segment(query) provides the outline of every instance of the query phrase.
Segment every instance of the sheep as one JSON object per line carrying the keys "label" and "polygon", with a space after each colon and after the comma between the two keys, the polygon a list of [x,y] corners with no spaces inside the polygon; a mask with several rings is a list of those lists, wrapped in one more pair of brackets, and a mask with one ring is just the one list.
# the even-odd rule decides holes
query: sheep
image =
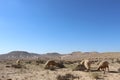
{"label": "sheep", "polygon": [[100,70],[104,71],[104,75],[107,67],[108,71],[109,73],[109,62],[107,61],[104,61],[100,62],[97,70],[100,71]]}
{"label": "sheep", "polygon": [[86,69],[88,70],[86,71],[90,71],[91,63],[89,60],[82,60],[80,63],[81,66],[82,64],[85,68]]}

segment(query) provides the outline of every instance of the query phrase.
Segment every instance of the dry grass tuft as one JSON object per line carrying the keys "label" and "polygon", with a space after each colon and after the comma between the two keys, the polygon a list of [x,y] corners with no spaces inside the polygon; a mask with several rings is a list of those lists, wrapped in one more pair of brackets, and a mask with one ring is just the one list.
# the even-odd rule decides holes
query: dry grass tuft
{"label": "dry grass tuft", "polygon": [[80,78],[71,74],[66,74],[64,75],[59,75],[57,76],[57,80],[73,80],[77,78],[79,79]]}
{"label": "dry grass tuft", "polygon": [[26,66],[18,64],[12,64],[11,67],[20,69],[21,68],[25,68],[26,70]]}
{"label": "dry grass tuft", "polygon": [[73,70],[74,71],[84,71],[86,69],[84,65],[80,65],[80,64],[76,66]]}
{"label": "dry grass tuft", "polygon": [[11,79],[6,79],[9,80],[13,80]]}
{"label": "dry grass tuft", "polygon": [[118,72],[120,73],[120,68],[118,68]]}
{"label": "dry grass tuft", "polygon": [[98,80],[96,79],[100,79],[100,74],[98,73],[92,73],[91,76],[92,78]]}
{"label": "dry grass tuft", "polygon": [[17,68],[22,68],[22,66],[20,65],[12,65],[12,67]]}

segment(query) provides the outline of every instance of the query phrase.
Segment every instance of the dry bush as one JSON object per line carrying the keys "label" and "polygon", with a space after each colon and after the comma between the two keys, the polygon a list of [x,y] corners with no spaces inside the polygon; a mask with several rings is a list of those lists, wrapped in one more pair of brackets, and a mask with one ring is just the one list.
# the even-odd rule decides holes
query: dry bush
{"label": "dry bush", "polygon": [[78,65],[72,70],[75,71],[84,71],[86,69],[84,65],[78,64],[80,65]]}
{"label": "dry bush", "polygon": [[91,73],[91,76],[92,78],[98,80],[96,79],[100,79],[100,74],[98,73]]}
{"label": "dry bush", "polygon": [[64,64],[62,63],[64,62],[58,62],[57,65],[57,67],[61,68],[65,68]]}
{"label": "dry bush", "polygon": [[58,80],[73,80],[77,78],[79,79],[79,77],[77,76],[71,75],[73,74],[66,74],[64,75],[59,75],[55,78]]}
{"label": "dry bush", "polygon": [[120,68],[118,68],[118,72],[120,73]]}
{"label": "dry bush", "polygon": [[20,69],[21,68],[27,69],[25,65],[17,64],[12,64],[11,67]]}
{"label": "dry bush", "polygon": [[22,65],[16,65],[14,64],[10,67],[17,68],[22,68]]}
{"label": "dry bush", "polygon": [[33,61],[27,61],[24,63],[29,64],[33,63],[31,62]]}
{"label": "dry bush", "polygon": [[64,64],[74,64],[74,62],[72,61],[64,61]]}
{"label": "dry bush", "polygon": [[9,80],[13,80],[11,79],[6,79]]}
{"label": "dry bush", "polygon": [[45,64],[46,61],[44,60],[36,60],[36,65],[43,64]]}
{"label": "dry bush", "polygon": [[55,66],[50,66],[49,69],[50,70],[54,71],[56,69]]}
{"label": "dry bush", "polygon": [[118,58],[116,62],[120,64],[120,60]]}

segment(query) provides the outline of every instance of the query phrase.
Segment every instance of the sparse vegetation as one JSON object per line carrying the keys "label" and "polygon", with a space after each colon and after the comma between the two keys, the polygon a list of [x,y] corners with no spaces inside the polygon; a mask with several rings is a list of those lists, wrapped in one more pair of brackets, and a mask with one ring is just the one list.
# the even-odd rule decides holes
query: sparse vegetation
{"label": "sparse vegetation", "polygon": [[118,68],[118,72],[120,73],[120,68]]}
{"label": "sparse vegetation", "polygon": [[36,65],[43,64],[45,64],[45,61],[43,60],[36,60]]}
{"label": "sparse vegetation", "polygon": [[64,75],[59,75],[57,76],[57,80],[73,80],[77,78],[79,79],[79,77],[77,76],[75,76],[71,74],[66,74]]}
{"label": "sparse vegetation", "polygon": [[98,73],[91,73],[91,76],[92,78],[98,80],[96,79],[100,79],[100,74]]}
{"label": "sparse vegetation", "polygon": [[120,60],[118,59],[117,58],[117,63],[119,63],[120,65]]}
{"label": "sparse vegetation", "polygon": [[[105,80],[103,79],[113,80],[114,77],[117,80],[119,80],[120,78],[119,74],[120,72],[120,68],[118,68],[120,64],[118,64],[120,59],[116,57],[110,56],[108,57],[114,57],[112,58],[106,58],[109,56],[105,56],[101,54],[98,55],[102,55],[102,56],[98,58],[94,56],[94,58],[92,58],[93,56],[90,58],[89,59],[89,60],[93,61],[93,64],[91,64],[91,71],[89,72],[85,72],[86,69],[84,65],[80,65],[80,62],[84,59],[88,59],[89,56],[93,55],[91,54],[84,54],[84,57],[80,54],[81,55],[77,54],[77,58],[75,54],[73,54],[69,59],[69,56],[63,60],[62,60],[55,58],[51,54],[48,58],[47,56],[38,58],[34,59],[36,58],[27,57],[30,59],[17,59],[22,60],[17,62],[15,61],[17,60],[16,58],[14,59],[0,60],[0,79],[3,80],[11,79],[12,80],[40,80],[38,79],[45,80],[96,80]],[[97,63],[103,60],[104,59],[109,62],[110,62],[110,73],[103,74],[101,71],[97,71],[98,67]],[[47,71],[45,68],[44,70],[45,64],[45,62],[48,60],[53,60],[55,61],[55,65],[54,63],[49,65]],[[112,59],[114,59],[114,63],[112,63]],[[80,56],[82,58],[77,59],[78,57]],[[9,54],[12,55],[16,55],[14,54]],[[71,59],[71,57],[74,57],[74,58]],[[23,52],[22,55],[24,55]],[[88,55],[87,57],[85,56]],[[65,67],[67,68],[62,68]],[[74,70],[76,71],[71,71]],[[29,55],[28,53],[27,55]],[[63,62],[60,62],[61,61]]]}
{"label": "sparse vegetation", "polygon": [[84,65],[78,64],[80,65],[78,65],[72,70],[75,71],[84,71],[86,69]]}
{"label": "sparse vegetation", "polygon": [[61,61],[57,63],[57,67],[61,68],[65,68],[65,64],[64,66],[63,61],[62,63]]}
{"label": "sparse vegetation", "polygon": [[22,65],[13,65],[10,67],[18,68],[22,68]]}

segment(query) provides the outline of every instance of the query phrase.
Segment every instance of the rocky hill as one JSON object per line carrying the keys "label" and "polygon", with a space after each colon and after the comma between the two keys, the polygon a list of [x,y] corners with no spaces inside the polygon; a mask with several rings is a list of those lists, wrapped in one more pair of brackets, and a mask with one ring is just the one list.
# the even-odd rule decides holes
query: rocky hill
{"label": "rocky hill", "polygon": [[0,59],[3,59],[1,60],[6,59],[39,59],[37,58],[44,59],[59,59],[61,55],[62,54],[60,54],[56,52],[43,54],[31,53],[30,53],[26,51],[11,51],[11,52],[4,54],[0,55]]}
{"label": "rocky hill", "polygon": [[98,59],[96,58],[101,59],[106,59],[115,58],[119,58],[120,60],[120,52],[106,52],[102,53],[96,52],[72,52],[72,53],[64,55],[62,57],[63,60],[74,60],[72,61],[76,60],[87,59]]}
{"label": "rocky hill", "polygon": [[40,56],[40,54],[32,53],[31,53],[24,51],[11,51],[13,52],[8,52],[10,53],[0,55],[0,59],[27,59],[31,58],[32,59],[36,58]]}
{"label": "rocky hill", "polygon": [[120,52],[107,52],[103,53],[95,52],[79,52],[81,51],[74,52],[67,54],[61,54],[56,52],[43,54],[32,53],[24,51],[13,51],[9,52],[10,53],[0,55],[0,59],[39,59],[37,58],[42,59],[48,59],[46,60],[51,59],[57,59],[61,60],[59,59],[66,60],[74,60],[89,59],[104,58],[120,58]]}

